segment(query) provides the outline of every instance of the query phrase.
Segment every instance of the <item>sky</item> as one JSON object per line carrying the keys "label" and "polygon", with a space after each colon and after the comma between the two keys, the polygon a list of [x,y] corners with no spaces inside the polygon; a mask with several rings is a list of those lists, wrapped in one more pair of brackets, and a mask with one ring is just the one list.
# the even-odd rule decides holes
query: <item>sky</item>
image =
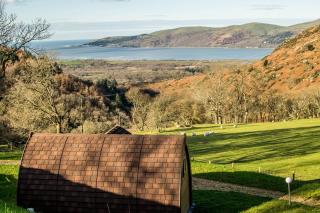
{"label": "sky", "polygon": [[109,36],[136,35],[134,34],[149,33],[158,30],[186,26],[205,26],[218,27],[236,24],[241,24],[251,22],[261,22],[282,25],[290,25],[307,21],[315,20],[320,18],[319,7],[320,9],[320,0],[6,0],[8,11],[17,14],[20,20],[27,22],[31,22],[36,18],[43,18],[52,24],[51,30],[54,34],[52,40],[94,39]]}

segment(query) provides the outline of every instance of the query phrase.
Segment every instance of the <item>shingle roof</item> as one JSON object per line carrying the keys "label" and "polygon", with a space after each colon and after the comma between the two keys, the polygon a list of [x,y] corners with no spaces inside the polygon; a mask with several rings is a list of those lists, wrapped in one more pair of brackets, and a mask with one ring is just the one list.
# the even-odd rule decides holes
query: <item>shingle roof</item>
{"label": "shingle roof", "polygon": [[154,212],[178,212],[180,207],[180,184],[183,156],[183,151],[186,147],[185,136],[148,136],[126,135],[82,135],[68,134],[64,135],[54,134],[34,134],[27,143],[23,156],[20,169],[18,187],[18,205],[35,208],[47,212]]}
{"label": "shingle roof", "polygon": [[109,130],[106,134],[127,134],[131,135],[131,133],[129,131],[122,127],[118,125],[114,127]]}

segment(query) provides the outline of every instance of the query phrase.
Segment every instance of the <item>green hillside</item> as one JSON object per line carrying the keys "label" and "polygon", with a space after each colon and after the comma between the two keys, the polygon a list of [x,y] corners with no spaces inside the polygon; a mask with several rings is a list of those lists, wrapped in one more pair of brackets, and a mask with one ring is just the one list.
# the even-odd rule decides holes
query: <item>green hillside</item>
{"label": "green hillside", "polygon": [[111,47],[239,47],[243,48],[248,47],[269,47],[273,48],[280,44],[287,39],[291,38],[311,26],[320,24],[320,20],[299,24],[286,27],[282,26],[262,23],[251,23],[218,28],[196,26],[194,27],[185,27],[154,32],[154,33],[131,36],[108,37],[89,43],[89,45],[93,45]]}

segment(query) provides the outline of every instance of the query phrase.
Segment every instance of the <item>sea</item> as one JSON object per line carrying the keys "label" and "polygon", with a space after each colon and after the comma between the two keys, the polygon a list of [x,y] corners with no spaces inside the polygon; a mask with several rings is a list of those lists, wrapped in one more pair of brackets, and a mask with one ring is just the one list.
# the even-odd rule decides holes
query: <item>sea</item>
{"label": "sea", "polygon": [[262,48],[113,48],[83,45],[91,41],[89,40],[67,40],[65,41],[41,41],[32,43],[31,47],[38,50],[38,52],[45,53],[57,59],[62,60],[89,59],[123,60],[251,60],[260,59],[271,53],[274,49]]}

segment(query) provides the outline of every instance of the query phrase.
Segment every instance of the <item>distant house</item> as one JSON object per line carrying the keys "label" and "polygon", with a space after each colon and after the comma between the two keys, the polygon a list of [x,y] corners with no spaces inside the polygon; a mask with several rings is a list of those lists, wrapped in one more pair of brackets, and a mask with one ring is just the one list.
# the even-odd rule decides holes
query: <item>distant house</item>
{"label": "distant house", "polygon": [[106,213],[131,212],[183,212],[187,212],[191,205],[191,175],[188,151],[185,136],[151,136],[104,134],[33,134],[27,142],[21,163],[19,175],[17,194],[17,205],[27,208],[32,208],[40,212],[102,212]]}
{"label": "distant house", "polygon": [[116,126],[109,130],[106,134],[124,134],[131,135],[131,133],[129,131],[118,125],[116,125]]}

